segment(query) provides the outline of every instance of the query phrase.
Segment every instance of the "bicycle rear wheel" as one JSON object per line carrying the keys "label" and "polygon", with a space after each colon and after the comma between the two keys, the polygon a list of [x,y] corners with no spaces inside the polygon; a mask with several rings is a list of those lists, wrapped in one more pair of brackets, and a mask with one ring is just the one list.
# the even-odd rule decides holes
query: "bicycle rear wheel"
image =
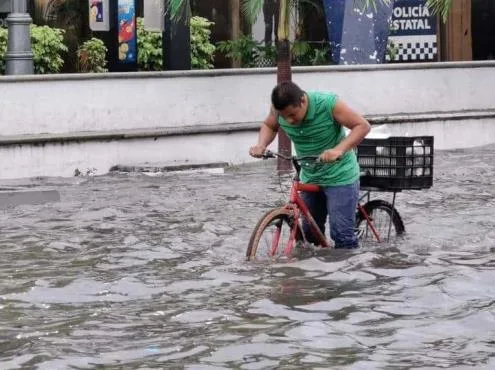
{"label": "bicycle rear wheel", "polygon": [[252,232],[246,253],[247,260],[276,260],[283,256],[284,249],[285,249],[289,240],[291,231],[297,224],[295,220],[293,211],[282,207],[268,211],[259,221]]}
{"label": "bicycle rear wheel", "polygon": [[[402,219],[398,211],[388,202],[381,200],[372,200],[363,205],[363,207],[368,217],[371,221],[381,241],[387,240],[390,232],[390,239],[394,239],[395,237],[404,234],[405,228]],[[371,227],[369,226],[365,216],[359,210],[356,215],[356,232],[360,240],[377,240]]]}

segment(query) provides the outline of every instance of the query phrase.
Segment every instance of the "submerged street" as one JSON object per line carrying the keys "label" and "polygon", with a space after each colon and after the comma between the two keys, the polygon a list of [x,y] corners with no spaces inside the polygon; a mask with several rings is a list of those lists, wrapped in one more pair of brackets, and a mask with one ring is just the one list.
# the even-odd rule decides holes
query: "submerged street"
{"label": "submerged street", "polygon": [[434,184],[430,190],[401,192],[397,197],[397,207],[405,223],[406,236],[388,245],[365,245],[356,251],[339,251],[286,264],[273,265],[245,262],[245,251],[251,231],[262,214],[285,199],[288,183],[278,177],[273,160],[229,169],[224,173],[170,173],[152,177],[136,173],[88,177],[31,179],[3,182],[2,187],[54,188],[60,192],[60,201],[41,205],[21,205],[0,210],[0,369],[124,368],[129,369],[170,368],[203,369],[235,368],[246,369],[297,368],[382,369],[495,367],[495,185],[495,145],[471,149],[435,153]]}

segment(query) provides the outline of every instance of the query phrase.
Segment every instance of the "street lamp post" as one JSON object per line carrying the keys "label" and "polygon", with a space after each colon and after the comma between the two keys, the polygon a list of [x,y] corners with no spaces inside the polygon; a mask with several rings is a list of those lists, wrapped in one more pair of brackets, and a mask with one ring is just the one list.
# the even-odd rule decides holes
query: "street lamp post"
{"label": "street lamp post", "polygon": [[30,30],[31,18],[27,11],[27,0],[11,0],[11,12],[6,19],[8,26],[8,40],[7,51],[5,56],[6,64],[6,75],[12,75],[34,74],[33,55],[31,45]]}

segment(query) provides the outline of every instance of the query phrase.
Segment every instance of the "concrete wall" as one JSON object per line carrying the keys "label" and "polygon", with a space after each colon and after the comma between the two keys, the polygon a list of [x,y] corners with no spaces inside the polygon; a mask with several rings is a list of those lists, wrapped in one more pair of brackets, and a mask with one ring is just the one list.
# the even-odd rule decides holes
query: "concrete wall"
{"label": "concrete wall", "polygon": [[[129,74],[37,76],[33,78],[0,77],[0,129],[2,135],[9,135],[153,128],[255,122],[262,120],[269,108],[269,95],[276,79],[274,69],[251,70],[174,73],[135,73]],[[417,65],[405,69],[394,66],[364,67],[335,67],[295,69],[293,79],[305,89],[323,89],[332,90],[365,115],[387,115],[405,113],[452,112],[495,109],[495,63],[479,64],[451,64],[443,63],[424,68]]]}
{"label": "concrete wall", "polygon": [[[39,176],[71,176],[75,169],[97,168],[98,173],[105,173],[113,165],[125,162],[188,161],[212,160],[239,163],[250,160],[246,148],[256,141],[258,125],[268,111],[270,92],[276,80],[275,69],[235,70],[87,75],[64,75],[17,77],[0,77],[0,178]],[[306,89],[322,89],[335,91],[352,106],[376,123],[388,123],[382,130],[400,134],[435,134],[439,148],[471,146],[495,141],[493,121],[495,117],[495,63],[489,62],[396,65],[294,68],[293,80]],[[487,131],[480,139],[479,128]]]}

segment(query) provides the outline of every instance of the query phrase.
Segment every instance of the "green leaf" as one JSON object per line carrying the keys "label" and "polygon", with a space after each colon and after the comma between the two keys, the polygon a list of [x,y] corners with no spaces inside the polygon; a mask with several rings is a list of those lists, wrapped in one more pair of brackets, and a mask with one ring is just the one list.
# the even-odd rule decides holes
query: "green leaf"
{"label": "green leaf", "polygon": [[[210,42],[211,32],[210,28],[214,23],[205,18],[199,17],[191,17],[190,22],[191,52],[191,65],[193,69],[209,69],[213,68],[213,58],[216,47]],[[162,70],[163,62],[162,37],[162,33],[158,32],[148,31],[144,29],[144,23],[142,18],[137,18],[138,48],[138,65],[140,70],[151,71],[155,71]]]}
{"label": "green leaf", "polygon": [[182,21],[188,24],[192,16],[190,0],[169,0],[169,5],[167,11],[170,12],[170,16],[173,21],[176,22]]}
{"label": "green leaf", "polygon": [[442,18],[443,21],[446,22],[448,17],[449,12],[452,6],[452,0],[427,0],[426,4],[428,8],[432,10],[433,14],[439,14]]}
{"label": "green leaf", "polygon": [[62,56],[67,53],[68,49],[64,42],[65,30],[54,28],[47,26],[39,26],[32,24],[30,25],[31,37],[31,41],[33,53],[34,70],[36,74],[57,73],[61,71],[64,63]]}
{"label": "green leaf", "polygon": [[0,26],[0,74],[4,74],[5,72],[6,65],[5,60],[5,55],[7,50],[8,32],[6,28],[1,28]]}
{"label": "green leaf", "polygon": [[77,51],[79,63],[79,71],[89,73],[98,73],[107,72],[106,65],[107,64],[106,57],[107,49],[103,41],[99,39],[93,37],[85,42],[79,47]]}
{"label": "green leaf", "polygon": [[248,19],[251,24],[254,24],[262,9],[264,0],[241,0],[241,11],[244,16]]}

